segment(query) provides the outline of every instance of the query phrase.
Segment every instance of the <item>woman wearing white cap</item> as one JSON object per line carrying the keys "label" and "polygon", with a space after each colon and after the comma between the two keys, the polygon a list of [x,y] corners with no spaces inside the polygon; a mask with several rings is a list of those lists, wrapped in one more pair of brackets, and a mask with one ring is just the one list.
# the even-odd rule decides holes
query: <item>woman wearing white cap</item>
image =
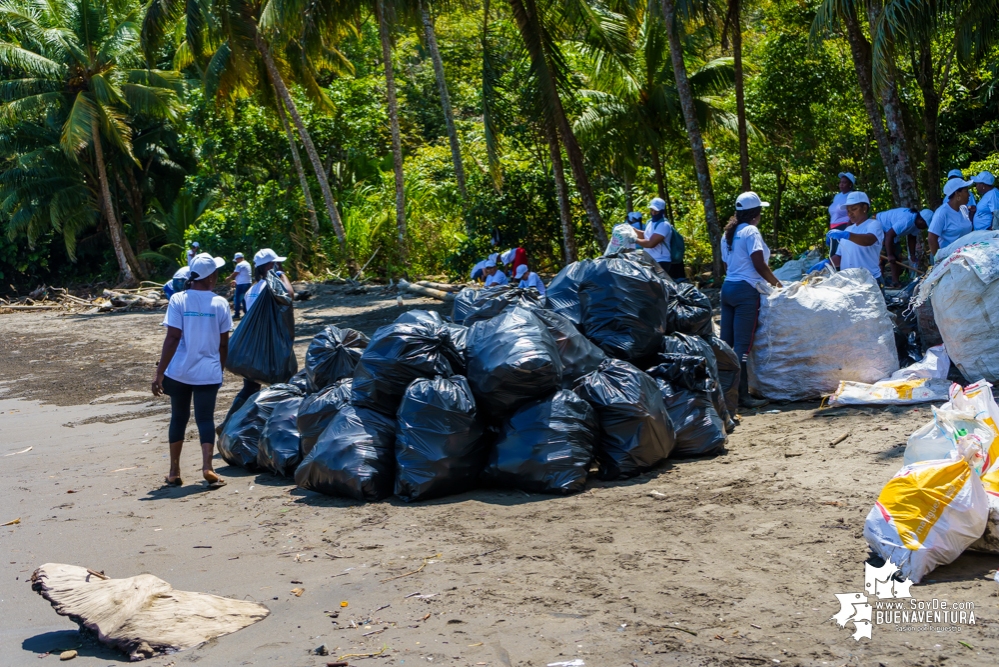
{"label": "woman wearing white cap", "polygon": [[973,223],[975,231],[995,229],[994,220],[995,214],[999,212],[999,190],[994,186],[995,180],[993,174],[987,171],[982,171],[972,179],[979,197],[979,199],[973,219]]}
{"label": "woman wearing white cap", "polygon": [[248,308],[245,303],[244,298],[252,284],[250,264],[245,261],[243,253],[238,252],[233,256],[234,270],[226,280],[235,286],[235,291],[233,301],[234,319],[239,321],[241,308],[244,315]]}
{"label": "woman wearing white cap", "polygon": [[898,249],[898,239],[906,238],[909,259],[912,263],[916,256],[916,242],[919,230],[926,230],[933,215],[933,210],[901,207],[878,213],[875,217],[881,224],[884,235],[884,253],[891,270],[893,283],[898,285],[901,266],[897,261]]}
{"label": "woman wearing white cap", "polygon": [[[968,202],[966,203],[969,213],[969,219],[974,219],[977,207],[976,199],[973,193],[969,192]],[[964,179],[962,170],[958,169],[952,169],[947,173],[948,181],[957,179],[958,180],[963,181]],[[946,204],[949,200],[949,195],[945,195],[943,203]]]}
{"label": "woman wearing white cap", "polygon": [[941,247],[946,247],[961,237],[973,231],[973,224],[969,216],[967,205],[970,195],[969,188],[973,183],[955,177],[946,182],[943,191],[946,198],[944,203],[935,211],[928,228],[928,241],[931,257],[931,261]]}
{"label": "woman wearing white cap", "polygon": [[498,268],[495,259],[491,259],[487,261],[485,269],[485,287],[501,286],[509,284],[509,280],[503,271]]}
{"label": "woman wearing white cap", "polygon": [[721,338],[730,345],[739,357],[741,369],[739,392],[739,404],[747,408],[758,408],[767,404],[767,400],[754,398],[749,394],[747,361],[753,342],[760,306],[760,292],[755,288],[758,283],[766,282],[776,287],[782,286],[769,267],[770,252],[758,228],[763,207],[769,206],[769,202],[763,202],[755,192],[744,192],[736,198],[735,213],[726,226],[721,245],[722,259],[726,269],[726,276],[721,288]]}
{"label": "woman wearing white cap", "polygon": [[880,264],[880,253],[884,238],[884,233],[881,223],[870,217],[870,201],[865,192],[853,191],[847,196],[846,207],[850,223],[847,227],[827,232],[827,239],[840,241],[835,255],[831,255],[832,262],[841,270],[853,268],[866,268],[876,280],[883,287]]}
{"label": "woman wearing white cap", "polygon": [[546,289],[544,284],[536,273],[530,271],[526,264],[520,264],[515,271],[515,278],[519,280],[519,288],[534,288],[539,292],[541,296],[545,295]]}
{"label": "woman wearing white cap", "polygon": [[180,457],[193,399],[195,419],[201,443],[203,476],[213,487],[226,483],[213,470],[212,460],[215,440],[214,413],[217,393],[221,385],[232,323],[228,302],[212,292],[218,280],[217,270],[226,261],[203,252],[193,258],[190,265],[191,277],[188,289],[171,296],[163,324],[167,331],[152,387],[153,396],[167,394],[171,400],[171,419],[169,429],[170,470],[164,481],[169,485],[181,485]]}
{"label": "woman wearing white cap", "polygon": [[636,243],[643,248],[668,275],[671,263],[671,252],[670,243],[673,229],[665,215],[665,202],[662,198],[656,197],[649,203],[650,219],[644,231],[636,229],[637,239]]}

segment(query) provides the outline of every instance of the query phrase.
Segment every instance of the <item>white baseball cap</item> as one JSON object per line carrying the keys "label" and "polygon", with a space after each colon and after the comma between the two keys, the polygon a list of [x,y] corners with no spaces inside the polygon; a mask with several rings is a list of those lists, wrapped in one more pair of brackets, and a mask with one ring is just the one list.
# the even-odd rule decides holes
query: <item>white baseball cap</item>
{"label": "white baseball cap", "polygon": [[235,263],[235,261],[244,259],[244,257],[243,253],[239,252],[238,252],[234,254],[233,260]]}
{"label": "white baseball cap", "polygon": [[852,184],[856,185],[856,176],[849,172],[840,172],[838,175],[839,178],[846,178],[851,181]]}
{"label": "white baseball cap", "polygon": [[949,179],[958,178],[963,179],[963,174],[962,170],[958,169],[951,169],[947,175]]}
{"label": "white baseball cap", "polygon": [[866,193],[859,191],[851,191],[847,196],[845,206],[855,205],[863,203],[870,206],[870,201]]}
{"label": "white baseball cap", "polygon": [[931,222],[934,212],[933,210],[927,208],[923,208],[919,213],[920,217],[928,224]]}
{"label": "white baseball cap", "polygon": [[190,267],[192,280],[198,280],[203,279],[214,273],[217,269],[225,264],[225,260],[220,257],[213,257],[208,253],[200,253],[193,258]]}
{"label": "white baseball cap", "polygon": [[982,171],[971,179],[973,183],[978,183],[988,185],[994,185],[995,181],[995,177],[991,172],[987,171]]}
{"label": "white baseball cap", "polygon": [[287,260],[287,257],[278,256],[276,252],[269,248],[265,248],[258,251],[255,255],[253,260],[255,268],[271,262],[283,262]]}
{"label": "white baseball cap", "polygon": [[497,265],[495,260],[493,259],[488,259],[485,264],[485,268],[495,268]]}
{"label": "white baseball cap", "polygon": [[488,256],[488,260],[489,260],[495,263],[499,261],[499,253],[493,253]]}
{"label": "white baseball cap", "polygon": [[737,197],[735,207],[736,210],[748,210],[763,207],[768,207],[770,206],[769,202],[761,201],[760,197],[755,192],[749,191],[741,194]]}
{"label": "white baseball cap", "polygon": [[517,267],[515,274],[515,278],[519,279],[523,277],[529,270],[527,264],[522,264]]}
{"label": "white baseball cap", "polygon": [[665,208],[665,201],[659,197],[655,197],[649,203],[648,207],[653,210],[659,212],[663,211]]}
{"label": "white baseball cap", "polygon": [[200,246],[199,242],[195,241],[191,243],[191,246],[195,248],[199,248]]}
{"label": "white baseball cap", "polygon": [[971,180],[966,181],[960,178],[952,178],[945,183],[943,190],[943,194],[948,197],[958,190],[962,188],[970,187],[973,183]]}

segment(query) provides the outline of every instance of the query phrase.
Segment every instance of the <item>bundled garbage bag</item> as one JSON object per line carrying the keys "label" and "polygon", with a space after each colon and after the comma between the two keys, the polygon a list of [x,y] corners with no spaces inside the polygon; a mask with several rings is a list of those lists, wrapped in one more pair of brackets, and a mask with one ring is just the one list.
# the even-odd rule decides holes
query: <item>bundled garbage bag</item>
{"label": "bundled garbage bag", "polygon": [[712,309],[710,300],[691,283],[683,283],[675,286],[674,294],[670,301],[670,315],[669,326],[671,331],[709,338],[713,335],[712,316]]}
{"label": "bundled garbage bag", "polygon": [[257,462],[258,467],[281,476],[291,476],[302,459],[301,440],[296,424],[298,413],[304,398],[300,395],[273,404],[271,413],[261,431],[258,447]]}
{"label": "bundled garbage bag", "polygon": [[749,356],[749,388],[755,393],[774,400],[791,401],[806,400],[834,392],[842,381],[872,383],[889,376],[899,368],[892,325],[879,287],[867,269],[845,269],[834,274],[827,270],[782,289],[775,289],[761,298],[759,318],[754,344]]}
{"label": "bundled garbage bag", "polygon": [[657,351],[669,324],[668,294],[671,283],[659,267],[651,268],[640,256],[645,255],[644,251],[620,253],[596,259],[581,281],[578,289],[581,317],[581,330],[609,356],[630,361],[642,359]]}
{"label": "bundled garbage bag", "polygon": [[457,324],[463,324],[465,318],[474,308],[473,304],[477,297],[479,290],[465,287],[454,298],[451,320]]}
{"label": "bundled garbage bag", "polygon": [[705,456],[722,451],[727,441],[725,425],[712,400],[711,391],[713,381],[708,374],[705,358],[674,354],[664,354],[660,365],[648,372],[656,380],[674,428],[676,440],[671,456],[680,458]]}
{"label": "bundled garbage bag", "polygon": [[301,437],[301,448],[303,456],[309,453],[322,433],[332,421],[338,412],[350,403],[352,388],[352,378],[345,378],[316,393],[307,396],[301,404],[298,411],[296,425]]}
{"label": "bundled garbage bag", "polygon": [[572,388],[578,378],[597,369],[602,361],[607,358],[605,353],[581,334],[574,324],[567,318],[553,311],[542,309],[531,311],[544,324],[555,341],[563,367],[563,388]]}
{"label": "bundled garbage bag", "polygon": [[448,327],[424,322],[412,323],[398,323],[384,326],[378,329],[361,356],[354,372],[352,390],[352,405],[377,410],[394,417],[405,390],[412,381],[419,378],[432,378],[438,375],[449,376],[463,371],[464,361],[451,340]]}
{"label": "bundled garbage bag", "polygon": [[570,264],[565,267],[552,279],[546,290],[545,303],[547,308],[565,317],[578,326],[581,322],[581,314],[578,289],[580,283],[593,264],[592,260],[584,259]]}
{"label": "bundled garbage bag", "polygon": [[351,377],[358,362],[369,341],[368,337],[362,333],[353,329],[342,329],[329,325],[314,337],[307,350],[305,357],[305,369],[313,391],[318,391],[344,378]]}
{"label": "bundled garbage bag", "polygon": [[300,389],[306,394],[314,393],[315,390],[311,387],[306,371],[303,369],[299,371],[288,380],[288,383]]}
{"label": "bundled garbage bag", "polygon": [[532,311],[516,306],[489,320],[478,322],[471,327],[468,337],[468,379],[480,411],[492,418],[501,418],[532,399],[549,394],[561,386],[563,369],[556,343],[546,327]]}
{"label": "bundled garbage bag", "polygon": [[726,342],[715,336],[711,336],[709,342],[715,357],[718,374],[718,380],[730,416],[738,414],[738,390],[741,377],[741,365],[737,354]]}
{"label": "bundled garbage bag", "polygon": [[635,249],[637,238],[637,234],[635,229],[630,224],[622,223],[613,227],[611,237],[604,253],[605,256],[618,253],[624,250],[631,250]]}
{"label": "bundled garbage bag", "polygon": [[594,407],[601,429],[601,438],[596,452],[600,479],[610,480],[632,477],[658,466],[670,455],[675,443],[675,433],[656,381],[647,374],[630,364],[616,359],[603,361],[597,370],[583,377],[578,381],[574,391]]}
{"label": "bundled garbage bag", "polygon": [[290,384],[276,384],[263,389],[252,396],[227,421],[217,442],[218,452],[227,463],[250,470],[257,469],[259,441],[262,430],[275,405],[284,400],[305,396],[302,390]]}
{"label": "bundled garbage bag", "polygon": [[544,299],[534,288],[526,289],[508,285],[485,288],[479,292],[473,304],[473,309],[466,316],[462,324],[470,327],[476,322],[493,318],[513,306],[517,306],[528,309],[537,309],[543,307]]}
{"label": "bundled garbage bag", "polygon": [[403,313],[397,317],[394,323],[414,323],[423,322],[438,325],[446,324],[438,312],[418,309],[414,309]]}
{"label": "bundled garbage bag", "polygon": [[452,342],[464,361],[466,357],[467,339],[469,328],[463,325],[450,323],[445,323],[446,328],[449,330]]}
{"label": "bundled garbage bag", "polygon": [[[707,389],[717,413],[725,424],[728,432],[734,430],[735,425],[727,406],[726,399],[721,389],[720,377],[714,352],[710,339],[706,339],[699,336],[680,333],[675,333],[663,338],[662,352],[666,354],[676,354],[696,356],[705,358],[708,375],[712,381]],[[737,404],[738,385],[735,389],[735,399]],[[662,359],[657,359],[657,363],[661,363]]]}
{"label": "bundled garbage bag", "polygon": [[295,482],[299,487],[328,495],[355,499],[361,501],[379,501],[391,495],[393,490],[395,461],[394,454],[395,419],[378,411],[348,405],[341,409],[295,472]]}
{"label": "bundled garbage bag", "polygon": [[503,486],[518,488],[530,493],[568,494],[583,491],[598,439],[599,427],[594,409],[587,402],[571,391],[560,390],[548,397],[532,401],[521,407],[504,421],[498,441],[492,449],[483,477],[488,481]]}
{"label": "bundled garbage bag", "polygon": [[417,379],[406,390],[397,414],[395,448],[396,469],[395,494],[407,502],[429,499],[466,492],[472,488],[485,465],[488,452],[483,439],[484,431],[477,416],[474,398],[465,377],[453,376],[449,378]]}
{"label": "bundled garbage bag", "polygon": [[291,295],[287,291],[272,270],[266,277],[266,284],[230,339],[226,367],[232,373],[263,384],[274,384],[287,382],[298,370],[298,363],[294,351],[294,315]]}

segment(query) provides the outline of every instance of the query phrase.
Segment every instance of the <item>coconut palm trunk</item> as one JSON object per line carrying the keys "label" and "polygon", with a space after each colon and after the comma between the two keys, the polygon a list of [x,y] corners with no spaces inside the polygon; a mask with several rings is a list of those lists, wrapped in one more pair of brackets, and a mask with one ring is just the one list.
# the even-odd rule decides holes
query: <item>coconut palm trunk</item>
{"label": "coconut palm trunk", "polygon": [[671,223],[676,223],[672,206],[668,183],[664,168],[659,151],[654,142],[650,145],[653,161],[653,165],[657,186],[657,192],[658,196],[664,199],[666,204],[666,214]]}
{"label": "coconut palm trunk", "polygon": [[564,258],[566,265],[577,260],[577,250],[574,227],[572,222],[571,211],[560,146],[557,133],[551,122],[545,122],[545,132],[550,154],[562,229]]}
{"label": "coconut palm trunk", "polygon": [[583,155],[562,105],[555,78],[548,61],[535,0],[509,0],[519,31],[527,49],[537,79],[541,94],[546,104],[546,112],[554,123],[567,156],[583,206],[598,244],[603,248],[607,245],[608,239],[585,168]]}
{"label": "coconut palm trunk", "polygon": [[678,96],[680,101],[690,145],[692,150],[695,170],[702,199],[712,250],[714,277],[720,278],[722,271],[720,249],[721,230],[718,219],[710,173],[702,136],[695,111],[693,97],[683,58],[682,46],[677,29],[675,6],[673,0],[661,0],[662,9],[666,25],[671,58]]}
{"label": "coconut palm trunk", "polygon": [[136,276],[139,271],[133,270],[133,261],[136,267],[138,263],[134,256],[130,262],[131,249],[124,235],[114,210],[113,202],[111,197],[98,121],[95,114],[91,124],[91,130],[103,206],[116,258],[119,264],[121,281],[127,285],[133,285],[137,283]]}
{"label": "coconut palm trunk", "polygon": [[744,77],[742,57],[741,8],[741,0],[730,0],[730,18],[731,22],[737,118],[739,147],[739,156],[742,191],[751,191],[751,182],[749,169],[748,136],[744,90]]}
{"label": "coconut palm trunk", "polygon": [[396,221],[399,252],[404,265],[406,254],[406,234],[405,197],[401,134],[399,123],[398,107],[392,59],[392,46],[384,0],[376,0],[375,7],[379,30],[386,83],[386,93],[390,122],[395,188]]}
{"label": "coconut palm trunk", "polygon": [[[348,253],[345,231],[335,204],[324,168],[314,145],[288,89],[283,80],[270,52],[268,45],[259,32],[254,32],[254,44],[260,54],[272,84],[283,102],[294,124],[315,172],[322,192],[330,220],[343,252]],[[356,263],[347,255],[348,266],[353,274]]]}
{"label": "coconut palm trunk", "polygon": [[940,95],[935,83],[932,55],[929,44],[923,42],[920,46],[918,55],[913,55],[913,67],[917,81],[923,96],[923,117],[925,149],[925,190],[931,208],[935,209],[943,202],[938,182],[940,171],[938,125],[940,102]]}
{"label": "coconut palm trunk", "polygon": [[420,0],[419,5],[427,43],[430,56],[434,70],[448,135],[457,184],[463,203],[467,200],[466,182],[459,142],[454,120],[454,116],[445,77],[444,69],[437,42],[433,19],[426,5]]}
{"label": "coconut palm trunk", "polygon": [[290,146],[291,153],[294,165],[299,178],[310,219],[312,229],[314,236],[318,238],[320,231],[319,223],[309,185],[300,156],[295,138],[287,119],[283,106],[283,102],[278,102],[277,109],[278,115],[280,119]]}

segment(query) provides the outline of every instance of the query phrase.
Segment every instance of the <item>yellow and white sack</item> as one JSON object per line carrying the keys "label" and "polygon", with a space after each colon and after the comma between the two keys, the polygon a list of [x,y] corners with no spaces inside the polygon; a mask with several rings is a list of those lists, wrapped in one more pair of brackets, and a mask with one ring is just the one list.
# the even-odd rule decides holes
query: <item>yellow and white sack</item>
{"label": "yellow and white sack", "polygon": [[989,501],[983,485],[973,465],[982,458],[982,451],[974,435],[960,438],[957,451],[948,459],[927,461],[905,466],[885,485],[865,522],[864,535],[870,547],[884,559],[889,559],[899,567],[902,575],[917,583],[936,567],[952,562],[984,533],[989,516]]}
{"label": "yellow and white sack", "polygon": [[829,406],[856,405],[904,405],[947,400],[952,384],[949,380],[930,378],[914,378],[902,380],[884,380],[871,384],[849,381],[841,381],[836,391],[828,398]]}
{"label": "yellow and white sack", "polygon": [[951,404],[967,410],[974,410],[978,419],[986,423],[992,430],[995,436],[990,446],[984,449],[981,479],[987,495],[989,506],[989,515],[985,534],[968,548],[973,550],[999,554],[999,408],[992,394],[992,385],[983,379],[976,383],[967,387],[952,397]]}

